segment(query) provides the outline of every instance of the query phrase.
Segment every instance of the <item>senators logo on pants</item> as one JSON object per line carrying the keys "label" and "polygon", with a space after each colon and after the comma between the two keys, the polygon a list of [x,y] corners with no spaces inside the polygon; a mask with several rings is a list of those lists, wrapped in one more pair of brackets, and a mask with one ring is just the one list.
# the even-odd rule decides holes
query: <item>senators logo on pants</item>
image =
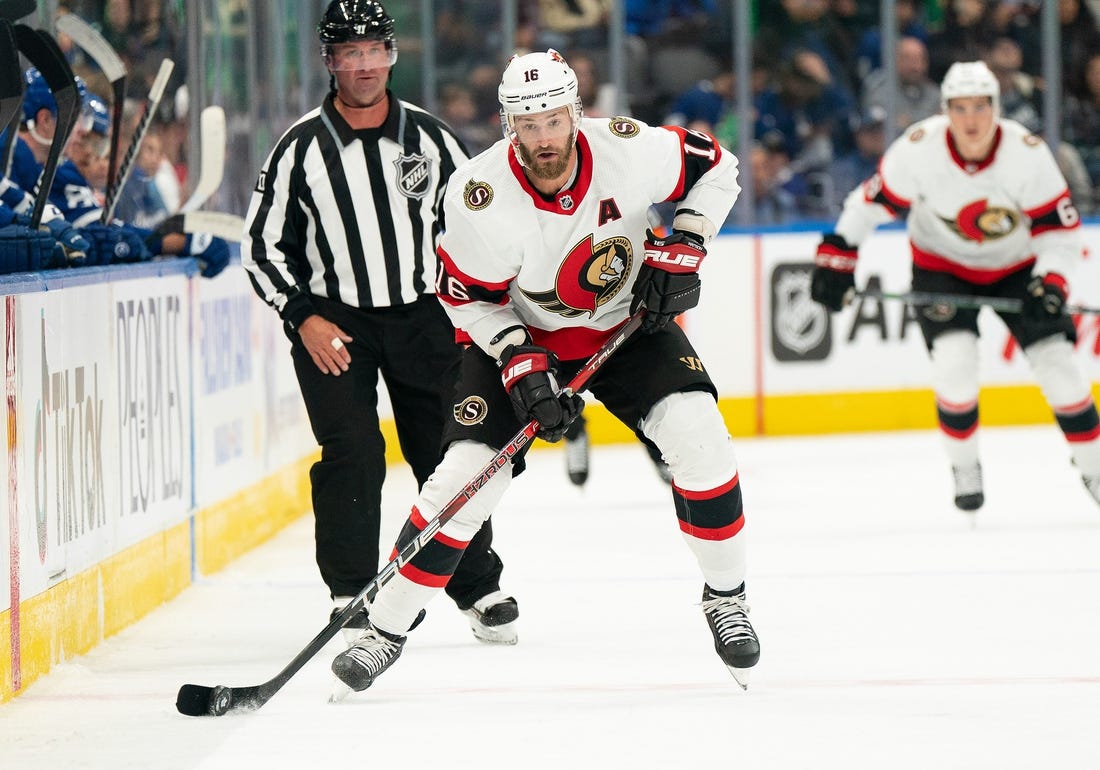
{"label": "senators logo on pants", "polygon": [[524,295],[547,311],[571,318],[586,314],[593,316],[598,308],[612,299],[622,289],[625,277],[629,275],[633,259],[632,248],[629,239],[623,236],[612,237],[593,245],[593,236],[589,235],[570,250],[559,268],[553,289],[545,292],[531,292],[523,290]]}

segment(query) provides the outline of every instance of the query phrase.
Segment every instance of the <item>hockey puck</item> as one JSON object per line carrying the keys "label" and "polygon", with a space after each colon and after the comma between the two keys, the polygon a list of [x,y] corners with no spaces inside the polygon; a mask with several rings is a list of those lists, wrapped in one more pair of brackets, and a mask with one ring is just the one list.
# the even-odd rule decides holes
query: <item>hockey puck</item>
{"label": "hockey puck", "polygon": [[229,688],[222,686],[216,686],[213,690],[209,700],[208,710],[211,715],[216,716],[221,716],[227,713],[230,709],[232,705],[232,693]]}

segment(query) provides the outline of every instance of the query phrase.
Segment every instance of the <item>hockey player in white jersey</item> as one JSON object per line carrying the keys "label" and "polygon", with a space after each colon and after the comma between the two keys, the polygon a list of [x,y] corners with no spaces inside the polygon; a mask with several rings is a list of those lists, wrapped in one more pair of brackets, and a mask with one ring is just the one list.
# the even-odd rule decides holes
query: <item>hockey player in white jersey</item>
{"label": "hockey player in white jersey", "polygon": [[[1083,254],[1079,218],[1066,183],[1046,143],[1019,124],[999,117],[999,83],[983,62],[958,62],[948,69],[941,88],[943,114],[916,123],[887,149],[877,173],[849,194],[834,232],[825,235],[817,250],[811,288],[812,297],[832,310],[840,310],[852,295],[858,246],[877,225],[893,217],[906,216],[912,255],[913,292],[1022,298],[1023,313],[998,313],[1025,354],[1064,435],[1089,493],[1100,502],[1100,422],[1087,379],[1074,359],[1075,326],[1064,308],[1069,290],[1068,280]],[[955,504],[960,510],[975,511],[985,503],[978,444],[978,309],[936,304],[917,308],[920,326],[931,357],[937,412],[955,481]]]}
{"label": "hockey player in white jersey", "polygon": [[[420,495],[398,539],[398,550],[413,539],[526,422],[537,418],[544,440],[559,441],[582,407],[581,399],[558,388],[641,307],[646,310],[642,329],[609,358],[589,382],[591,393],[625,424],[639,429],[661,449],[673,474],[673,507],[683,536],[705,577],[702,606],[719,656],[743,687],[759,656],[759,642],[747,616],[742,498],[732,442],[716,405],[716,389],[682,330],[671,319],[696,305],[700,295],[699,264],[739,193],[736,159],[710,135],[676,128],[652,127],[628,118],[583,119],[574,73],[555,50],[512,57],[498,91],[505,139],[456,169],[445,198],[437,293],[467,347],[444,440],[445,455]],[[446,583],[465,546],[525,464],[518,455],[509,474],[496,473],[380,591],[372,604],[369,629],[332,663],[333,672],[353,690],[364,690],[399,657],[413,619]],[[662,239],[647,230],[647,208],[665,200],[678,204],[671,235]]]}

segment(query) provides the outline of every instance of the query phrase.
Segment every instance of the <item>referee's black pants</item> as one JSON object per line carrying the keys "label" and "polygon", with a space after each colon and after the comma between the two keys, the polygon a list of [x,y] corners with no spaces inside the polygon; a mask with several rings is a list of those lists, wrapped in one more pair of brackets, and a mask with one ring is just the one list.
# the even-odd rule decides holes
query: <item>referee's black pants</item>
{"label": "referee's black pants", "polygon": [[[441,438],[445,420],[451,418],[451,399],[461,351],[454,341],[454,329],[435,296],[425,296],[412,305],[364,310],[314,296],[313,302],[320,315],[341,327],[354,340],[346,345],[352,358],[349,369],[338,376],[321,373],[296,335],[290,332],[294,366],[311,425],[323,455],[310,471],[315,522],[316,558],[322,577],[334,596],[355,596],[378,572],[382,485],[386,474],[385,442],[379,427],[377,387],[380,372],[390,396],[400,448],[421,487],[441,460]],[[461,609],[467,609],[480,598],[499,589],[502,562],[491,548],[491,521],[487,521],[469,545],[445,591]]]}

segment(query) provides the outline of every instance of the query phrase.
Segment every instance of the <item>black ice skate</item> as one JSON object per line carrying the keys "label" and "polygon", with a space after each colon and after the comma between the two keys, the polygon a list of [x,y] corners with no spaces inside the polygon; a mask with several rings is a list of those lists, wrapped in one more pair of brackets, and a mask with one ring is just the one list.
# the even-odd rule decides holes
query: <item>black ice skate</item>
{"label": "black ice skate", "polygon": [[749,608],[745,601],[744,583],[732,592],[716,592],[705,584],[702,599],[702,607],[715,642],[716,651],[742,689],[747,689],[750,669],[758,662],[760,654],[759,641],[747,615]]}
{"label": "black ice skate", "polygon": [[340,681],[352,690],[358,692],[369,688],[377,677],[391,666],[400,656],[407,637],[389,634],[370,625],[348,649],[336,656],[331,667],[332,671]]}
{"label": "black ice skate", "polygon": [[498,644],[513,645],[518,642],[517,621],[519,613],[518,604],[515,599],[498,590],[481,598],[471,607],[463,612],[467,616],[473,633],[478,640],[489,644]]}
{"label": "black ice skate", "polygon": [[963,511],[972,512],[981,508],[984,503],[984,495],[981,466],[977,463],[967,466],[953,466],[952,471],[955,483],[955,496],[954,501],[957,508]]}

